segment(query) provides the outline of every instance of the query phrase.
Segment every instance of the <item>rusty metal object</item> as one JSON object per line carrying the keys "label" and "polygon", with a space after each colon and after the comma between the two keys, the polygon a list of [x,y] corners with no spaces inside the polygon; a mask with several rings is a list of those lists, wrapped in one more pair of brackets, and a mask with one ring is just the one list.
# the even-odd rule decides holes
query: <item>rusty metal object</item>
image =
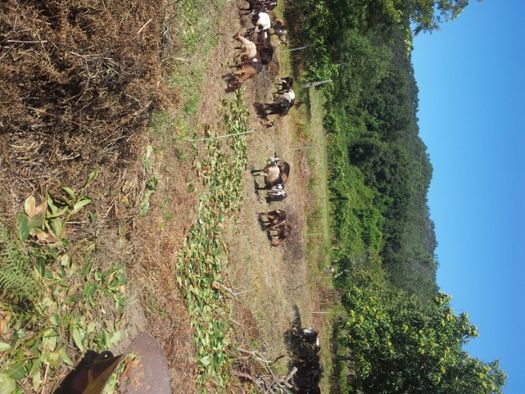
{"label": "rusty metal object", "polygon": [[127,376],[122,378],[126,380],[120,382],[120,393],[125,394],[145,394],[149,393],[162,394],[171,394],[170,382],[170,378],[167,361],[163,350],[155,339],[147,333],[141,333],[132,343],[125,353],[132,353],[136,355],[136,359],[134,360]]}

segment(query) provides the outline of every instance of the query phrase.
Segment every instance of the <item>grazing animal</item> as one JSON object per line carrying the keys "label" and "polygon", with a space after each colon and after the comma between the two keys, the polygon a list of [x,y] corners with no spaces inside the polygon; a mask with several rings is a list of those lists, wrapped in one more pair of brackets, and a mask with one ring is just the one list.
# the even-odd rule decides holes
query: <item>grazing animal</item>
{"label": "grazing animal", "polygon": [[289,100],[283,97],[283,98],[277,101],[269,103],[264,103],[262,107],[264,111],[264,117],[271,115],[278,115],[283,116],[287,115],[294,103],[294,100]]}
{"label": "grazing animal", "polygon": [[284,191],[284,187],[282,184],[278,184],[267,191],[266,200],[266,201],[269,205],[272,202],[282,201],[286,199],[287,195],[286,191]]}
{"label": "grazing animal", "polygon": [[236,71],[222,76],[226,82],[228,86],[228,90],[235,90],[241,87],[244,82],[253,77],[262,70],[262,64],[256,59],[252,59],[237,64],[230,67],[238,68]]}
{"label": "grazing animal", "polygon": [[273,46],[269,44],[270,45],[264,45],[260,47],[259,46],[258,52],[259,50],[259,57],[261,64],[266,65],[267,65],[272,61],[274,53],[274,48]]}
{"label": "grazing animal", "polygon": [[320,349],[320,341],[318,336],[318,332],[313,329],[314,328],[308,327],[307,328],[303,328],[302,333],[302,335],[305,341],[310,344],[314,346],[314,349],[317,353]]}
{"label": "grazing animal", "polygon": [[282,210],[274,210],[266,212],[258,212],[258,218],[260,223],[263,230],[267,230],[276,228],[286,222],[286,212]]}
{"label": "grazing animal", "polygon": [[291,233],[292,227],[290,224],[286,222],[274,228],[273,228],[268,231],[270,239],[271,239],[271,246],[276,246],[280,245],[283,241],[287,239]]}
{"label": "grazing animal", "polygon": [[279,19],[278,19],[273,23],[272,27],[274,32],[269,34],[272,35],[276,35],[282,44],[287,45],[288,45],[287,38],[287,32],[286,27],[283,20]]}
{"label": "grazing animal", "polygon": [[257,184],[257,190],[264,189],[268,190],[281,184],[283,188],[288,179],[290,171],[290,164],[275,156],[269,160],[271,161],[263,169],[259,170],[252,170],[251,172],[254,177],[262,175],[264,177],[265,187],[260,188]]}
{"label": "grazing animal", "polygon": [[276,92],[279,95],[283,94],[292,90],[293,84],[293,78],[290,76],[285,77],[281,78],[281,82],[277,85],[278,88]]}
{"label": "grazing animal", "polygon": [[255,33],[260,33],[264,31],[265,32],[269,31],[272,25],[270,15],[266,12],[262,11],[253,15],[251,20],[255,28]]}
{"label": "grazing animal", "polygon": [[239,8],[240,12],[241,10],[241,15],[247,15],[251,13],[255,13],[261,11],[272,10],[276,7],[277,3],[277,0],[245,0],[248,4],[248,8]]}
{"label": "grazing animal", "polygon": [[235,48],[241,50],[236,60],[245,61],[257,58],[257,48],[255,43],[240,35],[240,33],[236,33],[233,38],[241,43],[239,47]]}
{"label": "grazing animal", "polygon": [[270,17],[268,13],[263,11],[259,11],[261,12],[253,13],[251,20],[254,26],[253,28],[247,29],[244,35],[246,37],[251,37],[254,33],[261,34],[262,39],[266,39],[268,37],[271,26],[272,26]]}
{"label": "grazing animal", "polygon": [[[274,101],[270,103],[265,103],[259,106],[261,114],[259,115],[263,118],[265,118],[269,115],[278,115],[283,116],[287,115],[289,111],[295,102],[295,94],[290,85],[289,86],[289,81],[282,82],[282,83],[282,84],[276,95],[274,94]],[[276,99],[275,97],[280,97]],[[291,83],[293,84],[293,80]]]}
{"label": "grazing animal", "polygon": [[248,4],[248,8],[240,8],[239,6],[240,14],[241,15],[247,15],[257,13],[262,11],[266,11],[267,9],[263,2],[259,0],[245,0]]}
{"label": "grazing animal", "polygon": [[301,324],[301,320],[298,307],[294,304],[295,318],[291,326],[285,333],[285,339],[290,355],[290,367],[296,368],[296,373],[293,378],[292,383],[294,392],[300,393],[317,394],[321,393],[319,386],[323,371],[320,362],[320,355],[319,353],[320,347],[318,343],[319,339],[316,331],[310,327],[303,328]]}

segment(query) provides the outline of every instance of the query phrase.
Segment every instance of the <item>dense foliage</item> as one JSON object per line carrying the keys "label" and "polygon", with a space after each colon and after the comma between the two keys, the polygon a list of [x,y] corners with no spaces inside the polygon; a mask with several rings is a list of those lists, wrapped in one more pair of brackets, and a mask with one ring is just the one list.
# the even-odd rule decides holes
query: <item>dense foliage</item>
{"label": "dense foliage", "polygon": [[[427,203],[427,193],[433,171],[424,144],[420,139],[417,121],[418,92],[411,63],[412,36],[420,32],[436,30],[440,22],[455,18],[469,2],[460,0],[419,1],[387,0],[297,0],[287,9],[287,20],[294,20],[291,33],[294,46],[308,46],[306,50],[295,56],[295,66],[307,81],[332,80],[331,84],[324,85],[326,114],[324,122],[328,140],[329,178],[333,227],[333,258],[339,271],[338,284],[344,294],[343,302],[347,315],[336,328],[336,373],[341,390],[349,386],[367,393],[499,393],[506,379],[497,362],[486,364],[468,355],[461,347],[477,333],[465,315],[454,316],[447,297],[440,293],[435,280],[437,261],[435,256],[436,238]],[[350,373],[341,373],[343,364],[356,372],[355,380]]]}
{"label": "dense foliage", "polygon": [[461,347],[470,339],[477,336],[476,328],[470,323],[466,314],[454,315],[449,303],[450,297],[438,292],[433,300],[423,305],[413,297],[409,297],[402,291],[387,285],[380,277],[369,272],[356,271],[352,276],[352,281],[343,296],[343,303],[349,312],[347,319],[341,323],[340,341],[352,348],[355,355],[355,366],[357,373],[355,385],[367,393],[384,394],[408,393],[479,394],[501,393],[501,387],[506,379],[497,362],[486,364],[468,355]]}

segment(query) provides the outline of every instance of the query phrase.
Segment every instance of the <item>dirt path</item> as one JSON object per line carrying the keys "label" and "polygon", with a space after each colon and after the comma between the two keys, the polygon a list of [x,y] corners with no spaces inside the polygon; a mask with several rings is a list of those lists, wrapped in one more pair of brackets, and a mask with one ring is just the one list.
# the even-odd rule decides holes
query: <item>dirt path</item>
{"label": "dirt path", "polygon": [[[252,106],[255,101],[261,102],[270,101],[275,82],[278,81],[279,67],[278,61],[274,61],[270,68],[258,75],[253,87],[248,85],[245,89],[245,99],[251,110],[251,126],[257,131],[248,137],[248,170],[263,168],[268,159],[275,153],[291,164],[291,174],[286,186],[288,197],[285,201],[268,204],[264,199],[264,191],[258,198],[254,189],[254,180],[249,171],[244,175],[244,203],[239,216],[238,223],[229,230],[228,244],[230,251],[229,277],[235,290],[240,293],[237,314],[241,322],[247,321],[246,326],[240,329],[258,333],[258,337],[242,336],[253,347],[265,350],[270,360],[287,353],[283,337],[284,331],[288,329],[293,318],[293,304],[298,305],[300,310],[306,312],[311,310],[312,296],[308,282],[308,277],[304,234],[306,225],[305,216],[309,199],[307,187],[310,170],[308,166],[305,153],[293,148],[301,144],[295,133],[295,126],[291,117],[285,117],[276,121],[276,126],[269,129],[261,127]],[[257,212],[265,212],[274,209],[284,209],[288,220],[293,227],[291,236],[278,247],[271,246],[265,231],[261,230],[257,216]],[[283,359],[278,367],[286,371],[286,359]],[[309,324],[309,319],[305,314],[304,323]]]}

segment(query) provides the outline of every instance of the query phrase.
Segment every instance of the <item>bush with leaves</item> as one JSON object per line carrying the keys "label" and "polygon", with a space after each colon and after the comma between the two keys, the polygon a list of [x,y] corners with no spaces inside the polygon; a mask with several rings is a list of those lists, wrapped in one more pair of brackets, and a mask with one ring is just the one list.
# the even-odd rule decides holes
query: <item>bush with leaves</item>
{"label": "bush with leaves", "polygon": [[340,323],[340,339],[351,351],[354,360],[357,376],[354,387],[370,394],[432,393],[455,394],[500,394],[506,378],[497,361],[490,363],[485,363],[467,354],[462,348],[469,340],[477,335],[476,327],[471,324],[466,314],[455,315],[451,308],[449,296],[438,292],[432,302],[423,304],[413,296],[409,296],[403,291],[389,285],[380,274],[369,271],[355,270],[349,279],[351,283],[342,300],[348,314],[347,318]]}

